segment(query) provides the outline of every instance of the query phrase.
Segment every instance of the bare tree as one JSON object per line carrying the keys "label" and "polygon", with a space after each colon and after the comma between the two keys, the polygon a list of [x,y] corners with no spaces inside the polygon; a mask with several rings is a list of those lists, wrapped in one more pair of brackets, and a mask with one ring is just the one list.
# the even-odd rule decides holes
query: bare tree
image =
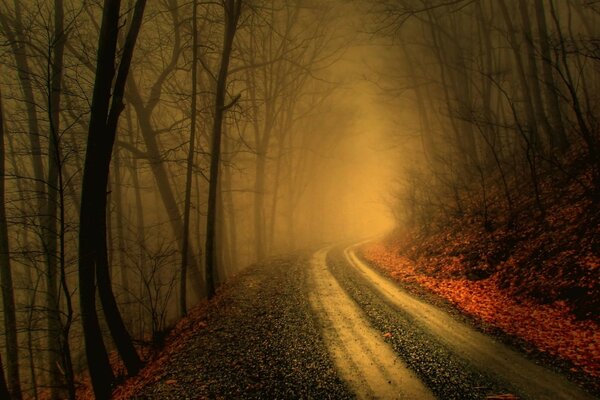
{"label": "bare tree", "polygon": [[205,270],[206,288],[208,299],[215,295],[215,272],[217,268],[217,245],[216,241],[217,205],[217,191],[219,184],[219,175],[221,148],[221,140],[223,120],[226,110],[234,105],[237,98],[226,104],[226,91],[230,59],[235,35],[237,30],[242,8],[242,0],[223,0],[224,18],[225,25],[224,30],[223,45],[218,76],[216,84],[216,90],[214,108],[214,118],[211,139],[211,153],[209,183],[209,193],[207,211],[206,240],[205,253]]}
{"label": "bare tree", "polygon": [[22,396],[19,368],[19,359],[17,329],[16,314],[11,263],[10,256],[8,230],[5,205],[6,204],[5,193],[5,161],[6,157],[5,146],[5,135],[2,99],[2,93],[0,89],[0,285],[2,293],[2,300],[4,316],[6,348],[7,352],[7,368],[8,382],[4,381],[4,370],[1,371],[2,377],[0,383],[0,395],[5,390],[7,382],[10,389],[11,398],[20,399]]}
{"label": "bare tree", "polygon": [[[137,1],[131,25],[124,46],[118,70],[115,78],[115,66],[119,25],[120,0],[105,0],[99,42],[95,82],[91,108],[90,123],[82,184],[79,242],[79,268],[80,302],[87,359],[95,395],[100,399],[109,399],[114,380],[98,321],[95,302],[97,280],[107,319],[111,326],[110,319],[120,320],[118,308],[105,309],[110,303],[111,292],[107,269],[106,226],[107,187],[111,156],[116,134],[118,119],[123,107],[122,98],[136,39],[139,31],[146,2],[142,0]],[[112,325],[110,330],[130,373],[135,373],[140,369],[141,363],[130,342],[130,338],[125,330],[116,331]]]}
{"label": "bare tree", "polygon": [[197,88],[198,84],[197,80],[198,58],[198,37],[197,14],[198,5],[197,0],[193,0],[192,19],[192,57],[191,102],[189,147],[187,159],[185,189],[182,242],[180,289],[180,308],[183,315],[187,313],[187,269],[189,257],[188,251],[189,245],[189,234],[191,198],[192,180],[192,175],[195,156],[196,135],[197,101]]}

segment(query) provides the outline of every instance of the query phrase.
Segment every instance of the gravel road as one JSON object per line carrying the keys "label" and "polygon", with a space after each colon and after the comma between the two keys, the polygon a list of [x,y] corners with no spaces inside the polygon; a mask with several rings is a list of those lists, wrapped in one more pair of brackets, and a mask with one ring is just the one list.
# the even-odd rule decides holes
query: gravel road
{"label": "gravel road", "polygon": [[351,247],[342,253],[339,249],[330,253],[328,263],[335,276],[352,297],[366,312],[367,319],[382,332],[390,332],[389,342],[405,362],[412,367],[437,396],[444,399],[477,399],[496,396],[500,394],[514,394],[521,399],[552,400],[585,400],[594,398],[557,373],[538,365],[513,349],[459,321],[442,310],[410,295],[357,258]]}
{"label": "gravel road", "polygon": [[139,394],[137,399],[296,399],[348,399],[352,398],[413,399],[594,399],[564,378],[537,366],[514,351],[450,317],[447,313],[410,296],[362,263],[350,252],[341,247],[282,257],[249,268],[226,286],[217,305],[209,308],[205,329],[200,330],[183,352],[174,354],[165,366],[166,374]]}
{"label": "gravel road", "polygon": [[308,300],[307,286],[309,253],[279,258],[264,264],[250,267],[226,287],[218,308],[211,308],[206,320],[207,328],[200,331],[183,353],[175,354],[165,367],[168,372],[160,381],[146,388],[137,399],[292,399],[296,398],[329,399],[351,399],[355,397],[338,375],[330,358]]}

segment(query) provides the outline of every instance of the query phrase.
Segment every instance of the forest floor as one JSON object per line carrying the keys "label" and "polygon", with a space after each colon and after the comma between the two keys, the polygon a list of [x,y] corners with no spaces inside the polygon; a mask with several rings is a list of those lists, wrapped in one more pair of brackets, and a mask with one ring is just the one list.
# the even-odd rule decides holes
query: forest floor
{"label": "forest floor", "polygon": [[349,398],[531,399],[594,399],[550,367],[535,365],[540,359],[521,353],[472,327],[459,312],[445,304],[436,304],[432,297],[412,294],[360,260],[351,249],[339,247],[281,257],[250,267],[222,288],[214,299],[197,307],[167,336],[165,348],[154,356],[140,375],[129,379],[115,390],[114,399],[293,398],[344,399]]}
{"label": "forest floor", "polygon": [[586,381],[597,390],[600,386],[600,327],[597,322],[591,319],[581,319],[576,317],[566,302],[560,300],[550,303],[543,304],[531,298],[516,296],[499,285],[497,274],[485,279],[472,280],[462,277],[449,278],[426,274],[417,268],[413,261],[399,253],[395,247],[380,243],[370,243],[363,246],[360,250],[361,257],[382,272],[413,292],[427,291],[452,305],[469,317],[484,331],[504,334],[506,339],[529,353],[536,352],[541,356],[547,355],[551,358],[556,357],[555,363],[581,381]]}

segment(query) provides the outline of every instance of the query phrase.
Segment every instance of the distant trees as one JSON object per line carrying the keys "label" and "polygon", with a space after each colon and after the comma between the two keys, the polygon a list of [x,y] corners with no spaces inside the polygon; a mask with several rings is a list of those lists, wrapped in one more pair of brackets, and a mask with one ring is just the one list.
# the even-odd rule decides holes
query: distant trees
{"label": "distant trees", "polygon": [[[244,33],[237,42],[241,66],[234,68],[237,76],[241,76],[241,92],[245,94],[242,99],[246,128],[244,132],[245,143],[250,146],[253,154],[252,168],[253,176],[251,213],[253,221],[252,241],[255,260],[260,260],[286,246],[287,239],[276,235],[277,222],[286,220],[281,216],[281,204],[292,205],[296,200],[293,179],[286,171],[295,156],[306,156],[307,148],[302,146],[302,137],[312,134],[301,129],[295,130],[299,120],[310,115],[326,103],[336,84],[322,81],[315,85],[321,71],[335,59],[343,48],[333,46],[333,27],[327,19],[332,11],[329,6],[322,4],[303,7],[301,2],[289,1],[279,1],[268,5],[251,14],[242,28]],[[311,90],[322,101],[314,103],[309,94]],[[289,228],[293,231],[294,221],[286,221]],[[285,232],[293,236],[294,232]]]}
{"label": "distant trees", "polygon": [[[596,13],[580,11],[590,6],[577,1],[561,2],[503,0],[474,2],[463,1],[447,2],[386,2],[373,4],[376,29],[396,41],[399,55],[393,62],[407,75],[397,79],[395,84],[412,87],[415,110],[419,116],[421,157],[415,161],[413,170],[404,173],[407,191],[400,190],[398,208],[406,221],[426,229],[460,216],[470,215],[490,229],[499,224],[511,225],[516,222],[516,214],[534,212],[538,218],[545,218],[544,188],[540,186],[540,177],[553,173],[567,180],[571,177],[566,165],[575,153],[583,151],[591,163],[594,176],[598,178],[597,147],[596,110],[598,104],[589,94],[598,87],[597,60],[580,50],[596,36],[582,27],[598,22]],[[584,189],[591,196],[599,190],[596,183],[586,182]],[[524,191],[529,191],[530,202],[522,202]],[[580,85],[574,84],[574,69],[577,74]],[[524,185],[523,178],[530,184]]]}

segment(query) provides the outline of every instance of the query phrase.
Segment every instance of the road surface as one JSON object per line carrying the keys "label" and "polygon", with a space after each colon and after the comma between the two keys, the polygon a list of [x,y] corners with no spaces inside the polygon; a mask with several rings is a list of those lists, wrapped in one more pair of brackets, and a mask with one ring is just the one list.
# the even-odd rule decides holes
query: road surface
{"label": "road surface", "polygon": [[326,248],[310,254],[303,253],[282,257],[251,267],[224,288],[206,316],[206,328],[196,333],[184,349],[173,354],[155,381],[139,392],[137,398],[218,398],[415,399],[592,399],[596,398],[559,374],[530,360],[526,356],[465,324],[443,310],[411,295],[379,274],[359,259],[351,248]]}

